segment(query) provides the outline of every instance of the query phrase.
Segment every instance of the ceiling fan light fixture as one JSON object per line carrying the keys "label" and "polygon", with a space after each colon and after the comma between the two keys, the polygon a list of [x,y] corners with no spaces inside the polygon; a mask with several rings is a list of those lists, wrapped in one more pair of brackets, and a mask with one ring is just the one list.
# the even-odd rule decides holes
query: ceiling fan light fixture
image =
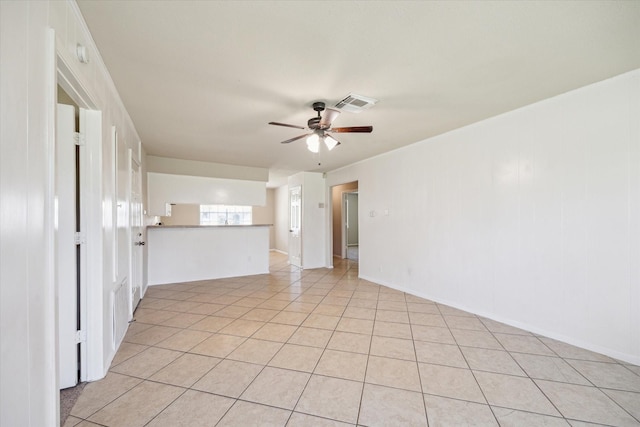
{"label": "ceiling fan light fixture", "polygon": [[300,129],[307,129],[312,132],[297,136],[280,142],[286,144],[303,139],[306,141],[308,150],[314,153],[319,153],[323,142],[329,152],[341,143],[330,135],[330,133],[371,133],[374,127],[370,126],[332,127],[332,123],[339,115],[340,111],[330,108],[325,108],[325,103],[319,101],[313,103],[313,109],[317,112],[317,116],[308,120],[308,129],[301,126],[278,122],[270,122],[267,124]]}
{"label": "ceiling fan light fixture", "polygon": [[313,133],[313,134],[308,137],[307,137],[306,141],[308,150],[314,153],[318,153],[319,151],[320,145],[320,141],[319,136],[315,133]]}
{"label": "ceiling fan light fixture", "polygon": [[329,135],[326,135],[324,139],[325,144],[328,150],[330,151],[338,145],[338,141],[333,138]]}

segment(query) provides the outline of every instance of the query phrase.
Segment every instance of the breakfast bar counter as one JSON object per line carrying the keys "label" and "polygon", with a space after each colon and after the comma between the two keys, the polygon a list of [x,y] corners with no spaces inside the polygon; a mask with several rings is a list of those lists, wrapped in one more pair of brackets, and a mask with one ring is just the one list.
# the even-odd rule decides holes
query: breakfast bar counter
{"label": "breakfast bar counter", "polygon": [[147,226],[148,262],[148,285],[155,285],[269,273],[269,224],[250,225],[188,226]]}

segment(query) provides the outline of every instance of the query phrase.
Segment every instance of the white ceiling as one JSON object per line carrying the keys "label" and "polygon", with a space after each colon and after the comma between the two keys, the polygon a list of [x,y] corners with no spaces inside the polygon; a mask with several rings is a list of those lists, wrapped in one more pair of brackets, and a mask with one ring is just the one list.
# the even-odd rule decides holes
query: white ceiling
{"label": "white ceiling", "polygon": [[[271,168],[273,173],[304,170],[327,171],[640,67],[640,1],[539,2],[337,1],[117,1],[79,0],[80,9],[149,154],[168,157]],[[279,142],[305,133],[301,130],[267,125],[271,121],[303,125],[315,114],[310,105],[319,99],[331,105],[352,92],[380,100],[373,108],[358,114],[344,112],[334,121],[335,126],[373,125],[373,134],[336,134],[342,145],[330,152],[311,154],[302,140],[286,145]]]}

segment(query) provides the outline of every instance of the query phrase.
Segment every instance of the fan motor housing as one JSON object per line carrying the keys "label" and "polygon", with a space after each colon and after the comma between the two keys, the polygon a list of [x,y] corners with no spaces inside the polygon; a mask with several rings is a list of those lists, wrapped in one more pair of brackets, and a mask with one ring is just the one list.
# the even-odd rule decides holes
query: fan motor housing
{"label": "fan motor housing", "polygon": [[318,129],[320,126],[321,117],[314,117],[308,120],[308,127],[311,129]]}

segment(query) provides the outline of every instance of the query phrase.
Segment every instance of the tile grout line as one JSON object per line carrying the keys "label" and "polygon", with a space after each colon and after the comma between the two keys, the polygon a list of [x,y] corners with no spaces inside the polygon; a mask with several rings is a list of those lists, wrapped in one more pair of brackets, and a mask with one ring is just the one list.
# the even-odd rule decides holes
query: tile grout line
{"label": "tile grout line", "polygon": [[[288,423],[296,409],[313,376],[315,371],[317,368],[330,342],[336,331],[337,326],[343,317],[344,311],[346,311],[348,304],[347,304],[344,309],[326,344],[324,346],[322,352],[315,365],[313,369],[310,373],[308,378],[295,404],[287,422]],[[323,300],[327,297],[331,290],[335,288],[346,272],[345,272],[338,281],[332,286],[327,294],[323,296],[323,297],[317,305],[321,304]],[[335,421],[340,421],[330,418],[325,418]]]}
{"label": "tile grout line", "polygon": [[[415,340],[413,332],[413,324],[409,323],[409,328],[411,335],[411,339],[414,352],[415,360],[416,364],[416,368],[418,372],[418,377],[420,384],[421,394],[421,398],[423,405],[426,424],[427,422],[427,427],[429,427],[429,416],[426,403],[424,387],[422,381],[422,377],[420,369],[419,360],[415,343]],[[409,318],[409,322],[411,322],[411,320],[408,310],[407,313],[407,317]],[[405,294],[405,303],[406,301],[406,292]]]}
{"label": "tile grout line", "polygon": [[359,424],[363,401],[367,375],[369,367],[369,363],[371,355],[371,349],[372,347],[376,321],[380,294],[380,288],[378,287],[375,312],[374,313],[373,323],[371,333],[369,340],[369,346],[367,354],[367,360],[365,365],[365,369],[362,384],[362,388],[358,408],[358,412],[356,418],[356,425]]}
{"label": "tile grout line", "polygon": [[[493,408],[489,402],[485,392],[481,386],[471,366],[468,361],[466,356],[460,347],[458,340],[451,330],[445,318],[445,323],[453,339],[469,370],[474,379],[475,383],[482,394],[487,406],[491,412],[498,426],[501,424]],[[442,311],[439,304],[437,304],[437,307],[444,319],[444,315],[442,315]],[[498,340],[498,342],[502,347],[502,345]]]}
{"label": "tile grout line", "polygon": [[[225,412],[216,423],[217,426],[226,416],[236,404],[239,401],[241,401],[240,398],[246,391],[260,374],[264,371],[268,364],[277,354],[284,344],[284,342],[281,347],[272,357],[266,364],[262,366],[262,368],[243,390],[239,393],[237,398],[235,398],[234,402]],[[222,361],[227,360],[227,356],[233,353],[234,349],[225,356]],[[243,343],[239,345],[236,349],[246,342],[249,338],[247,338]],[[284,307],[280,312],[280,313],[284,311]],[[228,360],[236,361],[232,359]]]}
{"label": "tile grout line", "polygon": [[[275,271],[279,273],[274,283],[269,283],[273,272],[256,278],[241,278],[241,280],[225,282],[221,285],[225,288],[223,293],[216,293],[200,292],[205,285],[218,284],[214,281],[200,281],[196,286],[195,284],[186,289],[180,291],[169,289],[158,289],[162,297],[155,297],[154,294],[148,296],[157,300],[175,301],[167,305],[162,302],[157,302],[158,305],[165,305],[161,308],[157,308],[142,306],[140,308],[148,312],[152,320],[147,320],[155,323],[146,323],[140,320],[140,324],[148,325],[150,327],[133,335],[129,339],[154,327],[161,327],[177,329],[177,331],[170,335],[151,345],[124,341],[133,345],[145,346],[143,350],[119,361],[117,365],[112,366],[109,370],[115,374],[121,375],[140,380],[140,383],[116,397],[89,416],[89,417],[105,408],[121,397],[145,382],[175,386],[174,384],[166,383],[160,381],[150,380],[151,377],[182,358],[187,354],[202,355],[199,353],[193,353],[190,351],[204,341],[217,334],[222,335],[245,338],[235,349],[246,343],[249,339],[263,339],[261,338],[252,338],[268,324],[281,325],[270,321],[274,318],[273,317],[267,321],[256,320],[264,324],[247,336],[240,336],[227,333],[223,334],[219,332],[238,320],[248,320],[240,318],[251,311],[259,309],[279,311],[278,313],[285,312],[286,308],[297,302],[301,304],[314,304],[313,310],[304,312],[305,316],[304,320],[297,325],[288,325],[296,327],[289,337],[284,341],[273,341],[267,338],[266,341],[273,342],[281,344],[279,350],[264,364],[259,364],[262,368],[245,389],[240,393],[240,397],[245,392],[279,352],[286,344],[295,345],[289,342],[294,335],[302,328],[303,323],[309,319],[312,314],[320,314],[315,312],[323,303],[331,306],[342,307],[342,313],[339,317],[338,322],[333,329],[328,340],[322,348],[322,352],[309,376],[309,378],[289,415],[288,420],[290,420],[313,375],[325,376],[327,375],[314,374],[331,341],[336,334],[338,325],[343,319],[352,319],[344,316],[350,306],[350,304],[355,298],[355,293],[358,292],[359,278],[352,278],[347,277],[350,269],[343,270],[338,279],[334,274],[326,273],[321,275],[317,275],[310,271],[306,274],[297,275],[287,270],[287,266],[281,263],[283,269]],[[475,381],[483,395],[485,401],[492,411],[494,418],[497,418],[492,406],[489,404],[483,389],[479,384],[474,371],[485,372],[517,378],[526,378],[533,382],[539,391],[551,404],[560,415],[562,419],[569,420],[558,409],[555,404],[542,390],[535,379],[527,372],[514,356],[514,354],[523,354],[558,359],[570,366],[578,375],[586,381],[589,385],[578,384],[571,382],[565,382],[560,380],[546,379],[538,379],[554,383],[575,386],[589,387],[597,390],[626,414],[637,420],[634,416],[615,400],[607,395],[604,391],[609,390],[618,391],[628,393],[635,393],[632,391],[616,388],[600,387],[596,385],[580,371],[571,364],[568,360],[582,361],[622,366],[627,371],[635,377],[640,375],[634,371],[628,368],[625,364],[613,359],[612,362],[606,362],[577,357],[563,357],[545,342],[541,340],[539,335],[531,335],[541,344],[554,355],[546,355],[522,351],[510,351],[506,349],[503,343],[499,340],[495,334],[499,332],[494,330],[485,324],[480,316],[461,316],[454,312],[444,315],[440,305],[436,303],[435,304],[446,326],[443,328],[452,333],[451,323],[446,320],[451,316],[453,321],[457,317],[468,317],[478,319],[483,325],[489,333],[499,344],[502,350],[497,350],[493,348],[487,348],[487,350],[502,351],[509,355],[509,359],[524,372],[525,377],[508,373],[496,372],[481,369],[475,370],[471,368],[467,357],[462,350],[467,347],[483,349],[485,347],[479,346],[462,346],[458,343],[458,339],[452,334],[455,344],[462,355],[468,368],[474,376]],[[225,308],[236,304],[240,301],[246,298],[251,298],[265,300],[257,304],[249,307],[242,305],[239,306],[250,309],[245,314],[235,317],[228,317],[232,321],[227,325],[214,332],[205,330],[191,329],[192,326],[200,321],[200,320],[185,326],[176,326],[161,324],[180,317],[180,314],[185,313],[203,316],[203,320],[224,309],[223,307],[209,314],[192,313],[181,311],[174,311],[169,307],[184,302],[197,302],[199,301],[190,301],[189,298],[198,297],[194,295],[187,298],[177,299],[180,292],[204,295],[210,295],[214,299],[209,302],[199,302],[200,307],[205,304],[215,304],[215,298],[222,296],[231,297],[227,301],[234,300],[224,304]],[[112,371],[110,370],[120,365],[152,348],[181,353],[178,357],[151,374],[146,378],[137,377]],[[178,350],[159,346],[164,342],[181,333],[183,331],[193,331],[206,332],[210,336],[197,343],[186,350],[182,348]],[[375,336],[374,330],[377,322],[379,322],[378,317],[380,297],[384,288],[382,285],[372,284],[376,285],[377,299],[373,322],[372,329],[368,335],[369,339],[369,347],[365,369],[364,378],[362,382],[363,386],[360,398],[357,421],[360,417],[360,411],[362,404],[367,372],[369,368],[369,362],[371,355],[373,340]],[[183,392],[163,408],[152,418],[150,422],[169,407],[189,390],[193,390],[210,394],[216,394],[208,392],[192,389],[191,387],[208,374],[220,363],[225,360],[234,360],[227,357],[236,350],[233,350],[223,358],[216,358],[220,360],[216,365],[209,369],[196,380],[187,388],[180,386],[177,387],[183,388]],[[284,301],[279,299],[274,299],[279,293],[287,293],[288,290],[291,295],[296,295],[295,299],[289,300],[287,306],[280,309],[275,309],[268,307],[258,307],[269,301]],[[429,393],[424,393],[416,346],[416,340],[414,337],[414,326],[418,325],[413,323],[410,318],[408,325],[411,337],[418,374],[424,402],[424,395]],[[331,296],[330,292],[348,289],[352,293],[345,305],[339,304],[332,304],[327,300],[331,298],[345,298],[341,296]],[[273,291],[274,295],[268,298],[256,297],[250,296],[261,291],[260,289],[265,287],[273,287]],[[153,315],[160,312],[173,314],[163,320],[154,320]],[[311,298],[312,302],[304,301],[304,295],[309,296],[323,296],[318,302],[314,302],[316,298]],[[406,308],[407,316],[411,314],[409,310],[407,299],[407,294],[403,292],[404,303]],[[547,414],[542,414],[532,411],[518,409],[517,411],[539,415],[550,416]],[[307,292],[315,288],[326,292],[320,294],[312,293],[307,294]],[[501,332],[500,335],[506,335],[521,336],[521,334],[505,332]],[[421,340],[417,340],[420,342],[444,344],[437,341]],[[337,351],[356,354],[362,354],[357,352],[342,349]],[[387,337],[395,339],[404,339],[404,337],[399,338],[391,333]],[[239,400],[246,401],[239,397],[234,399],[234,402],[230,408]],[[294,369],[284,368],[279,368],[295,372],[301,372]],[[453,328],[463,330],[476,330],[473,328]],[[390,359],[401,360],[406,360],[395,357],[390,357]],[[220,419],[221,420],[227,415],[228,409]],[[175,288],[181,284],[169,284]],[[305,277],[312,280],[310,282],[305,282]],[[404,322],[396,322],[392,321],[389,323],[400,324]],[[324,328],[317,328],[313,326],[310,328],[325,330]],[[215,357],[202,354],[203,357]],[[447,365],[433,364],[437,366],[449,366]],[[451,398],[451,399],[464,401],[466,400]],[[157,315],[161,319],[164,315]],[[296,344],[298,345],[307,346],[306,344]],[[322,284],[322,286],[315,287],[318,284]],[[291,313],[299,313],[297,310]],[[385,338],[388,335],[380,335]],[[425,416],[426,414],[426,402],[425,405]],[[333,316],[326,314],[322,314],[326,316]],[[399,310],[391,309],[394,312]],[[454,324],[459,326],[459,322]],[[260,284],[262,281],[267,283]],[[431,327],[429,324],[424,326]],[[402,387],[397,389],[404,390]],[[250,303],[249,300],[244,303]],[[501,407],[499,404],[495,407]],[[256,363],[250,362],[243,362],[246,363]],[[286,284],[286,280],[290,281]],[[342,379],[346,378],[334,377]],[[388,301],[395,301],[391,299]]]}
{"label": "tile grout line", "polygon": [[[529,379],[553,407],[562,418],[566,420],[564,413],[560,410],[555,402],[544,392],[540,386],[529,374],[524,368],[504,345],[495,335],[493,331],[492,331],[487,327],[488,331],[507,353],[520,369],[526,374],[528,380]],[[534,336],[537,342],[541,343],[544,347],[548,349],[562,360],[565,360],[561,357],[552,349],[543,342],[536,336]],[[523,353],[526,354],[534,354],[532,353]],[[479,320],[484,324],[481,319]],[[544,415],[549,415],[547,414],[541,414]]]}
{"label": "tile grout line", "polygon": [[[210,372],[217,366],[225,360],[227,360],[227,359],[226,355],[224,358],[219,358],[217,359],[222,359],[218,363],[201,376],[189,387],[179,396],[173,401],[154,416],[153,419],[154,419],[165,410],[174,402],[188,390],[193,390],[198,392],[202,392],[201,391],[190,388],[194,385],[205,376]],[[239,399],[240,401],[239,397],[237,398],[236,398],[234,402],[225,412],[218,421],[218,424],[235,404]],[[265,364],[262,368],[260,372],[254,377],[254,381],[255,379],[265,369],[267,365]],[[246,342],[247,342],[250,337],[245,337],[245,339],[237,348]],[[238,395],[241,396],[251,384],[253,381]],[[238,300],[233,303],[226,304],[227,307],[240,300]],[[182,354],[197,354],[195,353],[189,353],[189,351],[186,352]],[[191,348],[191,350],[200,344],[198,343]],[[188,326],[187,328],[181,328],[184,330],[188,330]],[[233,352],[235,350],[232,350],[227,356]],[[213,356],[204,355],[207,357],[211,357]],[[164,367],[159,370],[156,373],[163,369],[164,369]],[[239,319],[240,318],[236,318],[234,321]],[[220,330],[225,328],[223,326]],[[229,397],[227,396],[223,396],[227,398]],[[213,334],[217,333],[218,332],[214,332]],[[256,330],[254,333],[257,332]],[[272,357],[275,357],[275,353],[274,356]],[[173,363],[172,361],[170,364]],[[165,367],[168,366],[167,364]],[[223,309],[218,310],[219,311]],[[224,295],[226,294],[221,294]]]}
{"label": "tile grout line", "polygon": [[[303,321],[298,325],[297,325],[296,329],[287,340],[286,342],[282,343],[281,347],[267,363],[263,369],[254,379],[249,386],[253,383],[258,376],[263,372],[271,361],[276,357],[279,352],[288,342],[302,326],[303,323],[308,319],[312,312],[309,312]],[[290,411],[287,421],[285,425],[288,424],[302,395],[308,384],[313,374],[309,372],[309,377],[306,382],[302,390],[295,403]],[[303,291],[296,299],[296,300],[305,293]],[[316,365],[318,364],[320,359],[317,360]],[[240,398],[244,392],[240,394]],[[275,369],[281,369],[280,367]],[[281,312],[285,310],[283,309]]]}
{"label": "tile grout line", "polygon": [[[553,407],[563,419],[567,419],[566,417],[553,401],[542,389],[535,379],[530,376],[530,375],[518,361],[497,337],[495,336],[494,332],[487,327],[490,334],[498,341],[505,351],[522,371],[525,373],[527,379],[529,379],[546,399],[550,402]],[[557,358],[567,363],[563,357],[561,356],[554,350],[548,346],[536,336],[534,336],[538,342],[550,351],[556,356],[549,356],[526,352],[514,352],[521,354],[535,355],[545,357],[552,357]],[[577,385],[578,384],[549,380],[544,380],[561,384]],[[594,386],[595,385],[574,368],[575,371],[579,374],[587,381]],[[539,414],[542,415],[551,416],[547,414]],[[586,420],[581,420],[584,422],[590,422]],[[528,412],[537,413],[532,411],[525,411]],[[505,376],[510,374],[501,374]],[[569,363],[569,366],[573,367]],[[482,319],[480,319],[481,323]]]}
{"label": "tile grout line", "polygon": [[[276,356],[279,352],[288,342],[295,333],[296,332],[302,327],[302,325],[306,319],[308,319],[312,312],[313,311],[306,313],[307,315],[303,321],[299,324],[294,332],[289,338],[286,342],[282,343],[282,345],[280,348],[262,368],[260,371],[247,386],[239,395],[237,399],[236,397],[236,402],[239,401],[245,401],[241,399],[241,397],[262,372],[265,370],[268,365]],[[312,373],[309,373],[309,377],[306,382],[301,393],[292,409],[290,411],[289,418],[288,416],[287,422],[289,421],[294,412],[297,405],[313,374],[313,370]],[[222,420],[235,404],[235,402],[225,413],[220,419],[217,424],[222,421]],[[246,401],[248,402],[256,404],[262,404],[256,402]],[[280,311],[281,312],[285,311],[286,307],[286,306]],[[317,363],[316,361],[316,367],[319,362],[320,358],[319,358]],[[283,409],[285,408],[282,408],[277,407],[275,408]],[[297,372],[299,371],[292,370],[292,371]],[[276,369],[282,369],[280,368],[273,368]],[[295,300],[291,302],[291,303],[295,302]],[[272,406],[270,405],[265,405],[268,406]],[[299,294],[302,295],[303,293]],[[296,299],[299,298],[298,296]]]}

